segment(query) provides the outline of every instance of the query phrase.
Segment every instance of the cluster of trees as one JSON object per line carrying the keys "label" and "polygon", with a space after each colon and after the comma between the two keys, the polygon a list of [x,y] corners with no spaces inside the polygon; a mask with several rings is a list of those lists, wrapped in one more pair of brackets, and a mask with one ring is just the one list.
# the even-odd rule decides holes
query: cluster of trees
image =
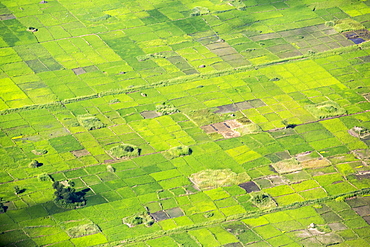
{"label": "cluster of trees", "polygon": [[66,207],[69,208],[74,208],[82,206],[84,206],[86,203],[83,192],[76,192],[75,188],[73,188],[73,184],[69,184],[68,182],[63,182],[55,181],[52,186],[55,190],[54,194],[55,198],[54,201],[60,206]]}

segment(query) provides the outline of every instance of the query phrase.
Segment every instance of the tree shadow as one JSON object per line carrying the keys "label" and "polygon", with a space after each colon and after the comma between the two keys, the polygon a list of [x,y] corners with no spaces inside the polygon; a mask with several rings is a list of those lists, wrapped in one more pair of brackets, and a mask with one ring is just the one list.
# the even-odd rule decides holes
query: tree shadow
{"label": "tree shadow", "polygon": [[87,193],[88,192],[92,189],[89,188],[85,188],[87,189],[84,189],[80,191],[75,193],[77,197],[82,199],[83,198],[84,198]]}

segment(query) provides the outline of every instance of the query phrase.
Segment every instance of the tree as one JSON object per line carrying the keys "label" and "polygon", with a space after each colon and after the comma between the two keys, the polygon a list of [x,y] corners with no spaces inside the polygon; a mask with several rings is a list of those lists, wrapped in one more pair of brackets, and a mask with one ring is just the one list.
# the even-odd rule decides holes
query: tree
{"label": "tree", "polygon": [[5,201],[4,202],[2,197],[0,197],[0,213],[2,213],[6,212],[6,211],[8,207],[4,205]]}
{"label": "tree", "polygon": [[28,166],[31,168],[36,168],[43,165],[41,164],[43,163],[41,163],[36,160],[32,160],[29,164]]}
{"label": "tree", "polygon": [[69,205],[72,207],[82,206],[85,205],[85,199],[83,194],[81,193],[75,192],[77,191],[73,188],[73,184],[69,184],[68,182],[63,182],[55,181],[52,186],[54,190],[55,188],[54,196],[55,194],[55,202],[59,204],[60,205]]}
{"label": "tree", "polygon": [[21,190],[19,187],[20,186],[14,186],[14,193],[17,194],[15,195],[20,194]]}

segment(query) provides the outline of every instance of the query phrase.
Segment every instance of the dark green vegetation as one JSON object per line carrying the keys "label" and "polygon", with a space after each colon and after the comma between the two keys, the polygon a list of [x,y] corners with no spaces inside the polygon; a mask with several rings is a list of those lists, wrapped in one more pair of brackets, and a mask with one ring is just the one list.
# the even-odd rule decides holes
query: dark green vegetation
{"label": "dark green vegetation", "polygon": [[110,150],[110,154],[114,157],[119,158],[125,157],[138,156],[140,151],[139,150],[137,147],[130,144],[120,144],[120,145],[112,147]]}
{"label": "dark green vegetation", "polygon": [[178,146],[176,147],[170,148],[164,155],[169,159],[171,159],[183,156],[190,155],[192,151],[188,146]]}
{"label": "dark green vegetation", "polygon": [[55,198],[54,199],[55,203],[59,206],[67,208],[74,208],[79,207],[85,205],[85,199],[83,194],[76,192],[75,188],[73,188],[73,184],[69,184],[69,182],[68,181],[58,182],[60,181],[55,181],[52,186],[55,191],[54,194]]}
{"label": "dark green vegetation", "polygon": [[370,242],[369,235],[370,90],[369,57],[370,1],[348,0],[244,0],[168,1],[111,0],[101,1],[80,0],[20,1],[2,0],[0,6],[0,198],[0,246],[176,246],[365,246]]}
{"label": "dark green vegetation", "polygon": [[105,127],[105,125],[96,117],[89,114],[85,114],[87,115],[80,115],[76,117],[81,125],[89,130],[99,129]]}
{"label": "dark green vegetation", "polygon": [[130,227],[132,227],[143,224],[147,226],[151,226],[154,222],[153,218],[152,218],[148,212],[144,212],[144,213],[133,215],[135,216],[130,216],[123,219],[123,223],[127,224]]}
{"label": "dark green vegetation", "polygon": [[70,228],[67,230],[67,234],[72,238],[75,238],[93,234],[100,232],[100,230],[98,226],[92,223],[89,224],[81,225]]}

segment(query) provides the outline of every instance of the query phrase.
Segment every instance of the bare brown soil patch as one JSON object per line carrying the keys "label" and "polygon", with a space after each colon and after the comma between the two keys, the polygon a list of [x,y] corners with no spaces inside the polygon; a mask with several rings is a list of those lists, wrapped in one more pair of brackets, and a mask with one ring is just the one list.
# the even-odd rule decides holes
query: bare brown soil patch
{"label": "bare brown soil patch", "polygon": [[87,156],[85,155],[90,155],[90,152],[88,150],[84,149],[80,150],[74,151],[71,151],[71,152],[74,156],[78,158],[78,157]]}

